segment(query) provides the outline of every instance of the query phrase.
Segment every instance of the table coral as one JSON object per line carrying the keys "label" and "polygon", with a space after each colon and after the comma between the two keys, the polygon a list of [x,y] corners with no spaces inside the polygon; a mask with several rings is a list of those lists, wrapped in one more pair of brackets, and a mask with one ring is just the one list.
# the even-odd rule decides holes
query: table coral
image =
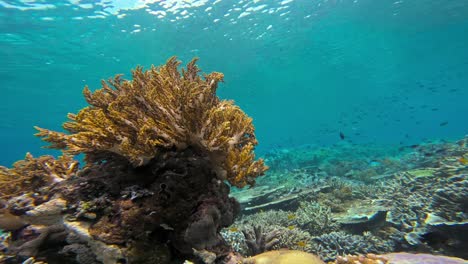
{"label": "table coral", "polygon": [[132,73],[133,80],[123,80],[120,74],[107,82],[102,81],[102,88],[93,92],[86,86],[83,93],[90,106],[80,110],[78,114],[68,114],[69,120],[62,126],[69,134],[36,127],[39,131],[36,135],[51,143],[49,147],[63,150],[67,153],[73,155],[84,153],[89,163],[105,160],[112,153],[125,157],[136,167],[144,165],[160,153],[162,149],[168,150],[174,148],[178,150],[193,148],[201,152],[208,153],[216,168],[218,178],[227,180],[233,185],[239,187],[254,183],[255,177],[262,175],[267,168],[262,159],[255,160],[253,150],[257,142],[252,121],[233,101],[221,100],[215,95],[219,82],[223,82],[223,74],[216,72],[199,76],[200,69],[196,65],[197,59],[193,59],[181,73],[178,69],[180,62],[173,56],[163,66],[157,67],[152,66],[149,70],[143,71],[142,67],[137,67]]}

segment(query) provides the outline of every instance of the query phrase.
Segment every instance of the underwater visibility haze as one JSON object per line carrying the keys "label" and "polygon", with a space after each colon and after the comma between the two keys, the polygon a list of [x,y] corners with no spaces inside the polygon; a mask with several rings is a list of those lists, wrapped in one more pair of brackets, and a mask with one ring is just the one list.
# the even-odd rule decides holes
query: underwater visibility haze
{"label": "underwater visibility haze", "polygon": [[467,263],[468,205],[468,1],[458,0],[61,0],[0,0],[0,263],[326,263]]}

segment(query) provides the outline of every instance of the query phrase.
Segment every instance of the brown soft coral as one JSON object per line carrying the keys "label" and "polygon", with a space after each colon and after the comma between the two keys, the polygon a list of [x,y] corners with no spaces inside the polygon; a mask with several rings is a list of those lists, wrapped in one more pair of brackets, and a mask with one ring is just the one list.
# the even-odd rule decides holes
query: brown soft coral
{"label": "brown soft coral", "polygon": [[1,166],[0,167],[0,197],[6,199],[16,196],[22,193],[34,192],[38,192],[41,187],[46,186],[52,183],[62,181],[78,171],[78,162],[68,155],[61,156],[57,159],[48,155],[35,158],[29,153],[27,153],[24,160],[21,160],[14,163],[11,169]]}
{"label": "brown soft coral", "polygon": [[219,178],[226,179],[233,185],[240,187],[253,183],[254,178],[263,174],[267,168],[261,159],[254,161],[253,148],[257,143],[251,118],[231,101],[221,100],[215,95],[219,82],[223,81],[223,74],[216,72],[199,76],[200,69],[195,64],[197,60],[193,59],[182,72],[178,71],[179,61],[173,56],[163,66],[157,67],[152,66],[149,70],[145,71],[139,66],[132,73],[133,80],[122,80],[120,74],[107,82],[102,81],[102,89],[92,92],[85,86],[84,95],[90,106],[83,109],[77,114],[68,114],[70,120],[62,126],[70,133],[68,134],[35,127],[40,131],[36,135],[51,143],[50,148],[62,149],[69,154],[85,153],[87,161],[92,163],[106,159],[112,153],[125,157],[136,167],[146,164],[162,150],[175,148],[181,150],[190,147],[209,154],[213,161]]}

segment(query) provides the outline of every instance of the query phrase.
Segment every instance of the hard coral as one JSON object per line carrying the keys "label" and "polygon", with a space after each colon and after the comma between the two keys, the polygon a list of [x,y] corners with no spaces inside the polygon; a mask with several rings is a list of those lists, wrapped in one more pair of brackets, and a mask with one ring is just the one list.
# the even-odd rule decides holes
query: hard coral
{"label": "hard coral", "polygon": [[78,161],[67,155],[61,156],[57,159],[48,155],[35,158],[29,153],[27,153],[24,160],[17,161],[13,164],[13,168],[7,168],[0,165],[0,198],[8,199],[21,194],[31,192],[39,192],[41,188],[55,182],[59,182],[69,177],[77,172],[78,168]]}
{"label": "hard coral", "polygon": [[133,80],[122,80],[121,75],[102,83],[102,89],[92,92],[86,86],[83,93],[90,106],[80,110],[78,114],[68,114],[70,120],[62,125],[70,134],[35,127],[40,131],[36,135],[51,143],[50,147],[64,150],[68,154],[76,154],[85,153],[87,161],[91,163],[105,160],[111,154],[117,154],[129,160],[135,168],[146,164],[163,150],[175,149],[182,150],[190,147],[208,154],[217,168],[217,176],[222,179],[227,179],[232,185],[240,187],[254,183],[254,178],[263,174],[267,168],[261,159],[255,161],[253,150],[257,143],[251,118],[231,101],[221,100],[215,95],[219,82],[223,81],[223,74],[216,72],[199,76],[200,69],[195,64],[198,59],[193,59],[181,73],[177,70],[180,62],[173,56],[163,66],[157,67],[152,66],[149,70],[143,71],[142,67],[137,67],[132,73]]}

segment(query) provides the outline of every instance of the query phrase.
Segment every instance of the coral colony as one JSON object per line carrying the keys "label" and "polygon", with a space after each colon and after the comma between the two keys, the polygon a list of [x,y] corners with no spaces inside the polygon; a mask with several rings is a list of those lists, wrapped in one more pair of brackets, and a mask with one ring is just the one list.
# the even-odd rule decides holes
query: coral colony
{"label": "coral colony", "polygon": [[[444,156],[430,156],[430,170],[419,170],[404,164],[429,164],[421,159],[400,162],[385,159],[369,162],[355,160],[336,162],[324,157],[342,155],[321,155],[316,152],[307,161],[292,157],[294,151],[267,155],[267,161],[272,167],[269,177],[270,187],[264,182],[257,188],[238,190],[230,195],[231,187],[255,186],[268,169],[263,159],[255,159],[254,149],[257,144],[252,121],[234,102],[217,98],[216,91],[223,78],[221,73],[200,74],[195,58],[179,71],[180,62],[173,56],[165,64],[145,71],[139,66],[133,71],[131,80],[125,80],[119,75],[102,84],[102,88],[92,92],[86,86],[83,92],[88,105],[76,114],[70,114],[63,126],[65,133],[37,127],[37,136],[51,144],[47,147],[61,150],[64,154],[56,159],[51,156],[34,157],[29,153],[10,168],[0,167],[0,229],[5,232],[0,234],[0,263],[161,263],[265,263],[275,264],[370,263],[467,263],[461,259],[433,255],[440,254],[462,257],[465,238],[456,234],[466,232],[467,194],[466,164],[460,162],[460,155],[467,155],[466,144],[444,144]],[[74,156],[83,153],[85,163],[80,167]],[[424,252],[429,254],[391,253],[396,251]],[[297,162],[300,166],[293,170],[287,162]],[[376,186],[375,181],[386,181],[386,187]]]}

